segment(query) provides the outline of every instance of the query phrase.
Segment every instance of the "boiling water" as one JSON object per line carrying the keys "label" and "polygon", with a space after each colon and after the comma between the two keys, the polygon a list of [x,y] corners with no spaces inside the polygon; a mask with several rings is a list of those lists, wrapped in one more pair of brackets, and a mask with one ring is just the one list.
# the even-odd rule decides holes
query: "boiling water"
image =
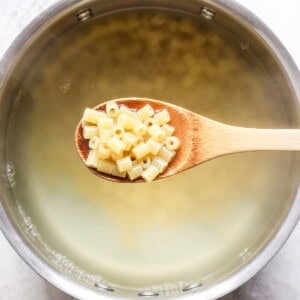
{"label": "boiling water", "polygon": [[166,100],[217,120],[239,126],[272,127],[288,126],[287,119],[280,94],[273,85],[268,74],[256,61],[250,50],[234,36],[224,31],[216,25],[208,25],[200,20],[174,14],[128,13],[108,16],[78,27],[64,36],[32,66],[22,89],[13,120],[14,130],[11,134],[13,144],[11,154],[16,170],[15,196],[37,228],[42,238],[51,248],[65,256],[87,272],[100,275],[108,280],[122,285],[135,286],[201,278],[216,274],[228,266],[237,266],[258,250],[255,245],[266,239],[282,210],[288,177],[287,172],[290,156],[282,153],[250,153],[233,155],[217,159],[170,178],[149,184],[118,184],[102,180],[91,174],[81,162],[76,152],[74,141],[75,129],[84,109],[113,98],[136,96]]}

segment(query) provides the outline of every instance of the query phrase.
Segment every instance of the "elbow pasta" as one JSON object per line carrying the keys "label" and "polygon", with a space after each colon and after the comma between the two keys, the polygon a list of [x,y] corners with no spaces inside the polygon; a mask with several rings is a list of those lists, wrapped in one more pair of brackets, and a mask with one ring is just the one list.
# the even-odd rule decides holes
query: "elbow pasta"
{"label": "elbow pasta", "polygon": [[169,112],[165,109],[156,112],[149,103],[137,110],[130,109],[124,105],[119,106],[116,101],[111,101],[106,104],[105,111],[99,111],[94,109],[86,108],[84,111],[82,120],[83,136],[87,141],[90,150],[85,163],[88,167],[97,169],[100,172],[113,176],[123,178],[127,177],[130,181],[141,178],[148,182],[153,181],[157,176],[165,171],[169,164],[174,158],[176,154],[176,150],[180,147],[180,139],[173,135],[175,128],[169,124],[170,118]]}

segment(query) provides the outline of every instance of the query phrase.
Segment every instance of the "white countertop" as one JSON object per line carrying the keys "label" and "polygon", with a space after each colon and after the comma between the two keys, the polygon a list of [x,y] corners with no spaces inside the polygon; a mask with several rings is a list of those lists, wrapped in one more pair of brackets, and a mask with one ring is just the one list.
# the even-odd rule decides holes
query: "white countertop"
{"label": "white countertop", "polygon": [[[226,297],[221,299],[226,300],[300,300],[300,222],[286,244],[275,258],[259,273],[245,285]],[[69,300],[73,298],[63,293],[44,281],[25,264],[12,249],[0,232],[0,300]],[[300,68],[300,0],[287,0],[283,1],[275,0],[271,1],[267,0],[238,0],[251,10],[263,20],[278,36],[292,55]],[[0,24],[0,59],[9,45],[20,31],[36,16],[43,10],[58,0],[0,0],[0,9],[1,13]]]}

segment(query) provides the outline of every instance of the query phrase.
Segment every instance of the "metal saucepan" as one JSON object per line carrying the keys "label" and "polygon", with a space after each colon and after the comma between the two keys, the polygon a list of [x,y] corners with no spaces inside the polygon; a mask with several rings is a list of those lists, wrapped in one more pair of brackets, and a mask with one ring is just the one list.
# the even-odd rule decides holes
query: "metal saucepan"
{"label": "metal saucepan", "polygon": [[36,19],[21,33],[8,50],[0,64],[0,134],[1,176],[0,227],[7,239],[23,259],[41,276],[67,293],[81,299],[102,299],[116,296],[134,298],[152,297],[163,298],[180,296],[193,299],[208,299],[220,297],[241,285],[262,268],[282,246],[298,221],[300,213],[300,198],[297,192],[299,181],[299,155],[295,153],[252,153],[238,154],[218,159],[168,179],[150,184],[120,185],[100,180],[88,172],[77,156],[73,140],[74,130],[84,108],[109,99],[131,96],[150,97],[172,102],[217,120],[238,126],[300,128],[300,101],[299,72],[286,50],[265,25],[247,10],[233,1],[210,0],[204,1],[188,0],[87,0],[83,1],[67,0],[54,5]]}

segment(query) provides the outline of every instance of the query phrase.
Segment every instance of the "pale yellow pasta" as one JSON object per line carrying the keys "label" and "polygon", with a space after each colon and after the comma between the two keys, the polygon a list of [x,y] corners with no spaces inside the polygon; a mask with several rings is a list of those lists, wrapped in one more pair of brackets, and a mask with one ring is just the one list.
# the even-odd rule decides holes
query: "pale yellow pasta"
{"label": "pale yellow pasta", "polygon": [[86,139],[90,139],[94,136],[97,136],[98,134],[98,128],[95,126],[84,126],[83,129],[83,137]]}
{"label": "pale yellow pasta", "polygon": [[95,124],[84,120],[82,120],[82,122],[81,122],[83,127],[86,126],[95,126]]}
{"label": "pale yellow pasta", "polygon": [[111,175],[114,176],[122,178],[125,178],[127,174],[126,170],[125,172],[120,172],[116,166],[112,171]]}
{"label": "pale yellow pasta", "polygon": [[135,145],[138,145],[144,142],[144,138],[141,136],[136,136],[137,140],[136,138],[136,142]]}
{"label": "pale yellow pasta", "polygon": [[132,129],[134,127],[135,123],[135,119],[131,116],[127,114],[123,113],[119,115],[117,121],[118,125],[122,126],[123,127],[128,130]]}
{"label": "pale yellow pasta", "polygon": [[147,140],[146,144],[148,145],[150,153],[154,155],[158,155],[156,154],[158,153],[162,146],[162,144],[152,138],[151,138]]}
{"label": "pale yellow pasta", "polygon": [[121,105],[120,108],[120,113],[123,113],[133,117],[135,116],[135,112],[134,112],[124,105]]}
{"label": "pale yellow pasta", "polygon": [[154,118],[150,117],[152,118],[146,118],[148,119],[144,120],[144,124],[148,127],[153,126],[151,125],[155,124],[155,122]]}
{"label": "pale yellow pasta", "polygon": [[104,144],[100,144],[98,148],[98,157],[101,159],[107,159],[109,158],[111,154],[111,150],[107,148],[108,147]]}
{"label": "pale yellow pasta", "polygon": [[165,109],[161,110],[163,111],[158,112],[154,115],[154,119],[155,121],[158,125],[162,125],[168,123],[170,121],[170,117],[169,112]]}
{"label": "pale yellow pasta", "polygon": [[147,144],[143,142],[139,144],[132,149],[132,152],[138,160],[139,160],[146,156],[150,153],[150,150]]}
{"label": "pale yellow pasta", "polygon": [[133,167],[132,162],[129,156],[125,156],[127,157],[124,157],[116,161],[116,163],[117,167],[120,172],[129,171],[133,168],[131,167]]}
{"label": "pale yellow pasta", "polygon": [[143,169],[145,169],[149,168],[152,162],[151,158],[149,157],[151,156],[147,156],[145,157],[141,160],[140,160],[139,164],[141,165]]}
{"label": "pale yellow pasta", "polygon": [[162,141],[165,137],[166,135],[164,131],[159,125],[155,124],[153,124],[153,125],[149,127],[148,132],[151,136],[152,137],[156,140],[158,141]]}
{"label": "pale yellow pasta", "polygon": [[112,129],[114,124],[114,120],[112,118],[108,117],[102,117],[98,118],[98,120],[97,124],[99,131],[102,129],[110,129],[110,130]]}
{"label": "pale yellow pasta", "polygon": [[106,104],[106,112],[108,116],[114,118],[112,117],[117,117],[119,114],[120,110],[118,105],[115,101],[111,101]]}
{"label": "pale yellow pasta", "polygon": [[148,104],[146,104],[146,105],[137,111],[137,115],[140,120],[143,121],[144,121],[149,118],[153,116],[155,112],[153,108]]}
{"label": "pale yellow pasta", "polygon": [[159,173],[165,172],[164,171],[167,167],[168,166],[168,162],[164,159],[161,157],[158,156],[156,157],[152,160],[152,164],[159,170]]}
{"label": "pale yellow pasta", "polygon": [[168,124],[163,124],[161,127],[164,131],[167,137],[168,136],[172,136],[175,131],[175,128],[172,126]]}
{"label": "pale yellow pasta", "polygon": [[112,130],[108,129],[102,129],[100,130],[99,131],[99,137],[100,143],[106,143],[111,139],[113,134]]}
{"label": "pale yellow pasta", "polygon": [[153,138],[151,137],[148,133],[144,135],[143,138],[143,142],[147,143],[149,139]]}
{"label": "pale yellow pasta", "polygon": [[121,138],[121,139],[125,144],[126,145],[124,149],[125,151],[129,151],[132,147],[132,146],[136,145],[137,139],[137,137],[133,134],[129,132],[124,132]]}
{"label": "pale yellow pasta", "polygon": [[176,153],[174,150],[171,150],[167,148],[164,145],[159,152],[158,155],[168,162],[169,163],[174,157]]}
{"label": "pale yellow pasta", "polygon": [[133,151],[131,151],[128,156],[130,157],[133,164],[134,165],[139,163],[138,159],[136,157],[132,152]]}
{"label": "pale yellow pasta", "polygon": [[174,157],[176,153],[175,151],[180,145],[180,140],[173,135],[175,128],[167,123],[170,121],[170,116],[167,110],[162,110],[157,112],[148,104],[136,111],[134,111],[123,105],[119,106],[114,100],[106,104],[105,112],[87,108],[82,119],[83,137],[88,140],[88,145],[90,150],[86,161],[86,165],[106,174],[122,178],[128,177],[131,181],[141,177],[148,182],[152,181],[161,173],[165,171],[169,163]]}
{"label": "pale yellow pasta", "polygon": [[150,153],[148,155],[152,160],[156,157],[158,156],[156,155],[154,155]]}
{"label": "pale yellow pasta", "polygon": [[90,123],[97,124],[99,117],[101,117],[105,116],[105,113],[101,111],[93,110],[95,109],[86,108],[83,114],[83,116],[82,120]]}
{"label": "pale yellow pasta", "polygon": [[147,133],[147,127],[142,121],[138,120],[137,119],[133,127],[133,132],[137,135],[142,136]]}
{"label": "pale yellow pasta", "polygon": [[97,151],[95,150],[90,150],[87,158],[85,163],[88,167],[97,168],[98,162],[98,158]]}
{"label": "pale yellow pasta", "polygon": [[178,137],[174,136],[171,136],[166,138],[165,143],[166,147],[171,150],[176,150],[178,149],[180,145],[180,141]]}
{"label": "pale yellow pasta", "polygon": [[115,136],[113,136],[107,143],[108,148],[113,152],[118,155],[120,155],[124,150],[126,145],[117,137]]}
{"label": "pale yellow pasta", "polygon": [[122,152],[119,154],[117,154],[113,152],[111,152],[110,155],[111,160],[115,162],[120,159],[123,158],[124,153]]}
{"label": "pale yellow pasta", "polygon": [[128,170],[128,175],[130,180],[134,180],[139,177],[140,177],[143,172],[143,169],[141,165],[140,164],[136,164],[135,166],[134,164],[132,168],[129,172]]}
{"label": "pale yellow pasta", "polygon": [[111,161],[107,160],[99,159],[98,162],[97,166],[97,170],[104,173],[109,174],[111,175],[113,171],[116,167],[115,163]]}
{"label": "pale yellow pasta", "polygon": [[95,136],[92,137],[89,141],[89,147],[92,149],[97,149],[100,143],[100,141],[99,137],[95,135]]}
{"label": "pale yellow pasta", "polygon": [[143,173],[141,175],[144,180],[148,182],[150,182],[154,180],[159,174],[159,170],[153,165],[150,165],[150,167],[143,171]]}
{"label": "pale yellow pasta", "polygon": [[123,127],[118,125],[114,125],[113,129],[112,132],[113,130],[113,135],[117,136],[117,137],[121,138],[123,134],[125,131]]}

